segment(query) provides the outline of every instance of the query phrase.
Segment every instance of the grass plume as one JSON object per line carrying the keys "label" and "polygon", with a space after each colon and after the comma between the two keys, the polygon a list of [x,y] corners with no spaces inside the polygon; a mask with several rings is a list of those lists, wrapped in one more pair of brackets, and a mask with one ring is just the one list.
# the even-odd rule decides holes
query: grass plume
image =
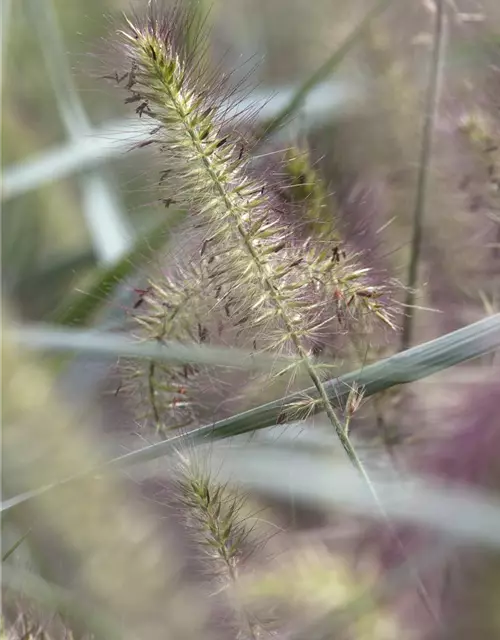
{"label": "grass plume", "polygon": [[260,636],[259,626],[243,605],[240,590],[239,568],[245,557],[245,546],[252,548],[251,543],[247,544],[251,529],[241,514],[244,501],[244,497],[232,494],[225,484],[221,484],[208,472],[204,471],[194,457],[179,453],[177,487],[181,504],[184,508],[187,526],[203,550],[208,559],[207,572],[216,578],[222,589],[230,589],[232,602],[240,628],[239,637],[246,637],[255,640]]}
{"label": "grass plume", "polygon": [[162,174],[169,178],[161,183],[168,199],[191,211],[194,225],[204,230],[199,246],[199,260],[207,281],[221,308],[230,309],[230,320],[234,327],[243,325],[254,336],[264,337],[264,349],[297,357],[297,366],[305,370],[316,388],[324,409],[351,461],[361,470],[361,464],[346,435],[342,422],[329,401],[315,357],[315,346],[341,327],[338,305],[340,297],[339,282],[348,282],[353,289],[350,302],[376,297],[376,291],[366,287],[355,289],[356,284],[365,274],[365,270],[350,270],[348,274],[335,246],[310,238],[302,239],[284,213],[284,205],[265,176],[256,174],[250,166],[250,158],[227,108],[222,106],[231,94],[228,81],[209,74],[203,63],[203,38],[196,52],[184,50],[182,35],[186,29],[186,16],[177,8],[170,12],[163,12],[157,3],[150,3],[147,18],[143,20],[127,20],[127,30],[121,31],[130,65],[127,84],[130,95],[126,102],[135,103],[137,115],[151,118],[155,123],[150,142],[159,146],[162,160],[167,164]]}
{"label": "grass plume", "polygon": [[[350,441],[344,420],[330,402],[315,355],[315,346],[341,326],[338,303],[342,297],[338,282],[356,283],[366,274],[365,270],[356,270],[347,275],[337,247],[309,236],[304,240],[284,212],[283,200],[276,198],[274,186],[266,177],[255,172],[250,165],[250,158],[227,108],[222,106],[232,94],[227,79],[208,75],[203,59],[204,44],[201,35],[199,48],[193,54],[192,41],[188,52],[182,41],[187,28],[186,17],[178,8],[164,13],[156,2],[150,2],[146,20],[127,20],[127,29],[121,32],[130,68],[127,85],[130,95],[126,102],[137,104],[136,113],[152,119],[155,124],[149,143],[158,146],[165,165],[164,199],[190,211],[194,225],[204,233],[198,251],[201,268],[221,308],[231,308],[230,319],[234,326],[243,325],[253,335],[265,336],[265,349],[297,357],[297,367],[306,372],[315,387],[322,408],[333,427],[348,458],[364,479],[390,530],[391,526],[365,468]],[[352,293],[351,300],[376,298],[375,289],[365,288]],[[415,574],[422,597],[426,600],[425,589]]]}

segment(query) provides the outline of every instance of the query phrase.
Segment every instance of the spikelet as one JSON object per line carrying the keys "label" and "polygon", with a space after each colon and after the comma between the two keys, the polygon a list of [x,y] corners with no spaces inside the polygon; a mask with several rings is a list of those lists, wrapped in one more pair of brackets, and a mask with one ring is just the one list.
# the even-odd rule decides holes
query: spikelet
{"label": "spikelet", "polygon": [[[120,373],[122,378],[121,389],[136,405],[137,417],[144,426],[152,425],[158,434],[164,435],[170,429],[188,428],[196,423],[198,413],[201,409],[200,402],[201,395],[200,381],[201,367],[190,364],[176,365],[152,360],[148,362],[126,361],[121,364]],[[203,318],[209,298],[201,295],[200,288],[203,282],[202,274],[197,269],[182,269],[178,266],[170,276],[164,274],[161,280],[152,278],[147,289],[143,291],[133,313],[133,333],[139,341],[156,341],[161,344],[169,340],[190,344],[204,342],[206,338]]]}
{"label": "spikelet", "polygon": [[[230,367],[195,364],[177,364],[158,361],[130,360],[124,359],[119,364],[120,391],[129,401],[141,426],[154,428],[159,436],[166,437],[174,430],[194,428],[202,423],[229,416],[241,409],[243,400],[237,392],[239,388],[260,375],[258,369],[253,369],[251,358],[248,369],[243,371]],[[207,345],[240,346],[239,336],[242,330],[229,322],[229,305],[222,315],[213,311],[219,306],[204,265],[183,264],[181,256],[177,256],[175,267],[150,278],[148,288],[139,291],[140,296],[131,313],[131,332],[138,341],[154,341],[163,344],[173,341],[188,345]],[[188,250],[187,246],[181,245],[180,253]]]}
{"label": "spikelet", "polygon": [[323,179],[313,165],[307,148],[300,148],[292,146],[284,153],[284,171],[288,184],[286,189],[281,190],[282,195],[297,206],[299,213],[306,222],[306,233],[318,243],[331,247],[332,256],[337,263],[337,268],[330,282],[330,293],[337,309],[337,318],[340,325],[344,325],[345,331],[356,330],[361,326],[366,334],[370,332],[375,321],[381,322],[391,329],[396,329],[391,308],[393,304],[389,296],[396,283],[386,280],[383,284],[375,281],[369,268],[361,267],[363,255],[354,252],[343,243],[337,227],[338,215]]}

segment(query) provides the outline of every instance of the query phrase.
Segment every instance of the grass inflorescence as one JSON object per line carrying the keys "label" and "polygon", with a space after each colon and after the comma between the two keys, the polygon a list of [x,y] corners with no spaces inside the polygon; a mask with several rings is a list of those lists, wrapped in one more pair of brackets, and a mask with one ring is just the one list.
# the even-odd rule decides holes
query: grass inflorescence
{"label": "grass inflorescence", "polygon": [[259,626],[243,604],[240,592],[240,567],[253,547],[252,541],[248,540],[252,532],[252,528],[242,513],[245,498],[230,491],[226,484],[221,483],[208,471],[204,470],[194,455],[190,456],[180,452],[177,477],[177,489],[180,502],[184,510],[187,527],[194,537],[207,559],[207,572],[218,581],[221,589],[230,590],[231,602],[237,618],[236,622],[240,627],[239,637],[259,638]]}
{"label": "grass inflorescence", "polygon": [[[201,298],[213,298],[210,313],[219,315],[223,324],[237,330],[237,336],[255,349],[295,356],[297,370],[305,371],[318,391],[323,407],[353,464],[360,465],[346,435],[342,421],[330,404],[322,382],[322,367],[317,358],[336,335],[348,329],[347,321],[357,309],[370,312],[391,326],[390,314],[379,301],[383,291],[367,282],[368,271],[347,258],[329,225],[322,225],[319,233],[304,233],[304,224],[294,216],[294,208],[313,203],[319,213],[323,207],[321,186],[314,187],[314,173],[308,171],[301,179],[305,156],[289,157],[287,166],[303,181],[301,203],[287,202],[268,172],[258,172],[252,163],[250,144],[238,133],[249,114],[234,115],[228,104],[230,96],[236,102],[228,77],[208,70],[204,62],[204,39],[201,33],[196,49],[186,48],[182,40],[190,18],[177,8],[166,13],[155,3],[150,3],[146,20],[127,19],[127,27],[121,34],[129,63],[126,85],[129,95],[127,102],[135,104],[138,117],[149,117],[154,123],[149,143],[156,145],[163,165],[160,183],[161,199],[190,211],[190,225],[195,228],[191,249],[197,275],[177,276],[174,285],[153,284],[158,295],[152,315],[140,319],[151,339],[195,339],[206,341],[211,338],[196,318]],[[150,365],[147,377],[155,424],[160,428],[162,417],[155,401],[160,384],[156,379],[155,365]],[[178,296],[185,297],[180,315],[176,300]],[[195,287],[199,294],[183,296]],[[292,194],[299,184],[292,185]]]}
{"label": "grass inflorescence", "polygon": [[[349,412],[344,416],[333,407],[324,384],[325,365],[318,358],[328,346],[335,346],[335,337],[352,329],[347,319],[368,313],[394,328],[389,310],[381,303],[384,289],[372,285],[368,278],[369,270],[350,260],[339,242],[333,225],[318,224],[326,202],[322,187],[310,188],[317,180],[306,155],[287,155],[288,185],[295,197],[287,200],[275,180],[280,171],[259,171],[252,161],[251,146],[240,133],[243,120],[248,128],[249,114],[234,115],[237,98],[227,75],[209,70],[204,58],[205,40],[202,32],[194,49],[192,38],[188,49],[183,38],[190,20],[182,10],[163,11],[158,3],[150,2],[146,19],[126,19],[126,28],[120,32],[130,71],[124,77],[129,95],[126,102],[135,105],[137,116],[150,118],[154,124],[147,144],[157,148],[162,166],[159,189],[163,201],[188,211],[192,234],[189,263],[196,268],[180,279],[156,303],[157,320],[142,319],[143,327],[151,326],[150,339],[167,340],[182,330],[187,341],[197,332],[199,342],[212,338],[198,319],[200,300],[211,299],[208,316],[222,318],[246,347],[294,357],[295,366],[286,370],[291,380],[300,371],[311,379],[321,406],[351,463],[359,472],[390,527],[374,487],[348,435]],[[170,383],[159,383],[155,364],[150,364],[146,373],[146,403],[149,399],[158,432],[168,428],[168,415],[160,413],[157,397],[161,384],[171,403],[185,404]],[[181,306],[175,301],[178,294],[185,299]],[[426,591],[416,575],[424,600]],[[187,260],[182,248],[179,260]],[[297,214],[306,212],[305,221]],[[186,297],[184,291],[197,291]],[[155,284],[157,294],[163,289]]]}

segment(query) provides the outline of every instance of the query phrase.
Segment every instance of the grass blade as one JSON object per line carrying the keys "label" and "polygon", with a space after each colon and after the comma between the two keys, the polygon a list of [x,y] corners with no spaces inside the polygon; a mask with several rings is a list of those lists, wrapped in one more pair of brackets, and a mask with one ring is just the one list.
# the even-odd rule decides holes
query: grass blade
{"label": "grass blade", "polygon": [[[346,400],[354,383],[363,389],[366,397],[397,385],[419,380],[455,365],[486,354],[500,346],[500,314],[496,314],[459,330],[395,355],[387,359],[328,382],[326,387],[332,403],[340,404]],[[198,443],[231,437],[278,424],[281,416],[286,415],[287,408],[293,407],[297,400],[303,400],[303,394],[294,394],[242,413],[230,418],[207,425],[170,439],[115,458],[103,466],[123,469],[155,460],[171,453],[180,445],[186,443]],[[3,502],[1,510],[5,512],[61,484],[78,479],[81,475],[63,480],[58,483],[16,496]],[[304,392],[315,398],[315,390],[309,389]],[[96,473],[101,467],[89,469],[88,473]]]}
{"label": "grass blade", "polygon": [[2,555],[2,562],[5,562],[20,546],[28,536],[31,532],[31,528],[30,528],[5,552]]}
{"label": "grass blade", "polygon": [[[45,62],[45,66],[53,88],[60,117],[70,139],[75,141],[90,133],[91,127],[69,67],[66,62],[65,48],[58,22],[57,12],[52,0],[47,0],[42,3],[37,0],[27,0],[26,8],[42,44],[41,52]],[[97,169],[91,173],[80,177],[83,199],[83,211],[94,250],[100,261],[108,264],[126,253],[131,243],[131,229],[122,211],[115,193],[101,171]]]}
{"label": "grass blade", "polygon": [[377,0],[370,10],[344,41],[334,52],[297,90],[286,105],[275,115],[261,126],[259,139],[267,138],[289,121],[294,114],[301,108],[311,92],[322,83],[335,71],[351,50],[363,36],[373,20],[388,7],[392,0]]}
{"label": "grass blade", "polygon": [[65,329],[35,324],[23,326],[6,334],[8,338],[26,348],[55,352],[76,352],[105,359],[115,360],[120,357],[152,360],[177,364],[200,364],[239,368],[262,368],[269,370],[276,366],[284,366],[296,362],[291,358],[277,358],[272,355],[260,354],[235,348],[224,348],[205,345],[150,341],[142,342],[130,336],[102,331]]}
{"label": "grass blade", "polygon": [[[365,368],[329,381],[326,386],[329,397],[334,404],[342,404],[347,398],[354,383],[363,390],[366,397],[398,385],[418,380],[465,361],[484,355],[500,346],[500,313],[459,330],[395,355]],[[287,409],[293,408],[306,396],[314,398],[318,395],[313,387],[302,392],[294,394],[247,411],[230,418],[202,427],[160,443],[152,445],[112,460],[109,464],[121,468],[153,460],[165,455],[184,442],[200,442],[231,437],[269,427],[286,420]]]}
{"label": "grass blade", "polygon": [[146,262],[158,250],[165,245],[170,234],[184,218],[185,212],[175,210],[169,213],[168,219],[155,226],[151,231],[137,240],[129,253],[113,265],[99,269],[96,273],[94,280],[87,292],[76,292],[57,309],[49,320],[62,325],[82,326],[88,325],[100,309],[116,290],[120,283],[132,274],[140,264]]}
{"label": "grass blade", "polygon": [[[340,406],[347,398],[354,383],[364,391],[364,398],[398,385],[412,382],[426,377],[455,365],[486,354],[500,347],[500,313],[434,340],[423,344],[351,373],[331,380],[325,385],[331,401]],[[266,404],[221,421],[204,426],[161,443],[155,444],[135,452],[120,457],[110,462],[112,466],[124,467],[153,460],[172,451],[174,447],[185,441],[198,442],[231,437],[269,427],[285,421],[288,409],[293,408],[306,396],[312,398],[318,397],[313,387],[306,390]]]}

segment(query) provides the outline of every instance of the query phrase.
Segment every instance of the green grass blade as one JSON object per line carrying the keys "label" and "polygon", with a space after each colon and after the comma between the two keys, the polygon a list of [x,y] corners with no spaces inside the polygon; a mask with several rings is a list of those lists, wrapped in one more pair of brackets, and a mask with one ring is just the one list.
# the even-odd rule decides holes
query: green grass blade
{"label": "green grass blade", "polygon": [[196,364],[211,365],[244,369],[260,369],[269,370],[296,362],[293,358],[278,358],[269,354],[260,354],[231,347],[227,348],[206,345],[188,344],[177,342],[159,342],[152,340],[142,342],[131,336],[102,331],[72,329],[35,324],[26,325],[6,333],[7,338],[26,348],[51,352],[74,352],[85,355],[114,360],[120,357],[151,360],[176,364]]}
{"label": "green grass blade", "polygon": [[[365,397],[398,385],[421,379],[465,361],[485,355],[500,346],[500,314],[496,314],[459,330],[413,348],[354,372],[329,381],[326,386],[329,396],[333,403],[340,404],[345,401],[354,383],[365,390]],[[187,443],[198,443],[231,437],[275,425],[281,422],[281,417],[287,415],[287,410],[307,394],[311,397],[317,397],[313,388],[298,394],[294,394],[247,411],[230,418],[207,425],[164,441],[118,457],[108,462],[103,466],[121,469],[152,461],[172,453],[179,445]],[[1,509],[5,512],[61,484],[78,479],[80,475],[3,501]],[[96,473],[100,467],[89,469],[88,473]]]}
{"label": "green grass blade", "polygon": [[[45,63],[46,72],[53,89],[60,118],[70,140],[75,140],[90,133],[91,126],[78,92],[68,60],[56,9],[53,0],[46,0],[42,3],[37,0],[26,0],[25,8],[41,44],[41,53]],[[103,263],[110,264],[125,254],[131,245],[131,228],[112,187],[100,166],[89,173],[80,176],[82,192],[82,209],[95,253]]]}
{"label": "green grass blade", "polygon": [[[326,386],[329,397],[334,404],[341,405],[347,398],[354,383],[364,390],[364,396],[367,397],[397,385],[412,382],[426,377],[455,365],[486,354],[500,346],[500,313],[459,330],[418,346],[356,371],[329,381]],[[296,407],[298,402],[303,401],[304,397],[317,398],[317,391],[312,387],[306,390],[266,404],[221,421],[204,426],[161,443],[152,445],[113,460],[109,464],[119,467],[124,467],[153,460],[172,451],[173,447],[177,446],[184,442],[198,442],[231,437],[269,427],[281,422],[287,422],[287,410]]]}
{"label": "green grass blade", "polygon": [[165,245],[171,233],[184,218],[185,212],[174,210],[169,213],[168,219],[163,221],[137,240],[128,254],[111,266],[99,269],[96,273],[93,282],[86,292],[76,292],[57,309],[49,320],[58,324],[78,326],[83,326],[88,324],[116,290],[120,283],[132,274],[140,264],[147,262],[155,252]]}
{"label": "green grass blade", "polygon": [[20,546],[31,532],[31,528],[30,528],[5,552],[2,555],[2,562],[5,562]]}
{"label": "green grass blade", "polygon": [[271,135],[289,121],[294,114],[302,107],[309,94],[319,85],[325,81],[338,67],[352,49],[364,35],[374,19],[388,7],[393,0],[376,0],[374,5],[361,21],[333,53],[297,90],[286,105],[274,116],[269,120],[261,124],[259,138],[263,140]]}
{"label": "green grass blade", "polygon": [[[423,344],[354,372],[329,381],[326,386],[329,397],[334,404],[342,404],[347,398],[354,382],[363,390],[366,397],[398,385],[418,380],[465,361],[484,355],[500,346],[500,313],[432,341]],[[117,458],[108,464],[122,468],[152,460],[171,452],[173,448],[184,442],[199,442],[216,439],[222,439],[265,428],[287,420],[287,409],[293,408],[306,396],[316,399],[317,393],[313,387],[306,390],[266,404],[213,424],[204,426],[161,443],[155,444]]]}

